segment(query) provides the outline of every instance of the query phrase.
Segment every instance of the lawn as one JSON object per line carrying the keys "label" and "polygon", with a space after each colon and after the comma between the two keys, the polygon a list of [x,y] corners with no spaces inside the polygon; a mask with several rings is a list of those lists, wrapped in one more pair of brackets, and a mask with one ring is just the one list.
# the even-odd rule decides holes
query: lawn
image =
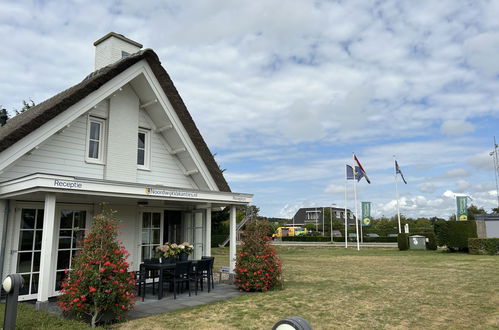
{"label": "lawn", "polygon": [[[43,311],[36,311],[33,307],[23,303],[18,303],[18,310],[16,322],[16,328],[29,330],[34,329],[54,330],[58,329],[65,330],[69,329],[73,330],[86,329],[92,329],[87,324],[76,321],[63,319]],[[0,328],[3,326],[5,305],[2,303],[0,306]]]}
{"label": "lawn", "polygon": [[[180,329],[270,329],[275,322],[289,316],[301,316],[307,319],[315,329],[350,328],[436,328],[443,329],[482,328],[499,328],[499,256],[478,256],[438,251],[400,251],[393,249],[367,248],[359,252],[352,249],[325,247],[278,247],[284,265],[285,290],[254,294],[214,304],[190,308],[115,325],[116,329],[161,329],[165,328]],[[213,249],[218,266],[227,264],[228,249]]]}

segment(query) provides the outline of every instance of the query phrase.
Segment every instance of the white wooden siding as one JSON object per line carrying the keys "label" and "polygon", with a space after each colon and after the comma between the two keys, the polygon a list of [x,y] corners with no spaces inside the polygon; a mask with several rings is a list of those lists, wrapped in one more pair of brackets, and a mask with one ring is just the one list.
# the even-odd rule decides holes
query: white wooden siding
{"label": "white wooden siding", "polygon": [[[147,184],[158,184],[175,187],[197,189],[197,187],[192,179],[184,175],[183,170],[179,167],[178,160],[175,159],[176,156],[171,155],[166,148],[164,138],[161,134],[151,131],[151,165],[150,170],[137,170],[137,182]],[[150,128],[151,119],[144,110],[140,110],[139,123],[140,127]]]}
{"label": "white wooden siding", "polygon": [[129,85],[125,85],[119,93],[116,93],[110,100],[108,127],[108,137],[105,175],[105,179],[110,180],[136,182],[137,170],[137,152],[138,130],[138,121],[139,99]]}
{"label": "white wooden siding", "polygon": [[38,172],[45,173],[70,175],[101,179],[103,178],[103,165],[85,163],[85,148],[87,125],[86,116],[81,116],[59,134],[55,134],[40,145],[38,149],[32,151],[31,155],[26,154],[7,168],[5,172],[0,175],[0,181],[8,180]]}

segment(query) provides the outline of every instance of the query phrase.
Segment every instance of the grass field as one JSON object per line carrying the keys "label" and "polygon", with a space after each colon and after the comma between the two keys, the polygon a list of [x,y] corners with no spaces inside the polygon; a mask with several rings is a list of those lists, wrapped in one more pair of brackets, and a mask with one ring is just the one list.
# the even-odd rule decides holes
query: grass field
{"label": "grass field", "polygon": [[[327,247],[279,247],[284,270],[285,290],[253,294],[224,302],[187,309],[115,325],[119,329],[237,329],[270,329],[275,322],[289,316],[301,316],[308,320],[315,329],[377,328],[462,329],[466,328],[499,329],[499,256],[477,256],[439,251],[399,251],[394,249],[368,248],[361,251]],[[217,267],[228,263],[228,249],[214,249]]]}

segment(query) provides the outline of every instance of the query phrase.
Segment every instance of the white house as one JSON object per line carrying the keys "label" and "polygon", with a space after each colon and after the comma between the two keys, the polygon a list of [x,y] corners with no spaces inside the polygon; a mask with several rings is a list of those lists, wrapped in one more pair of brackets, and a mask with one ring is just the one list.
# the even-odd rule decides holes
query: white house
{"label": "white house", "polygon": [[[57,293],[64,269],[71,268],[71,257],[78,249],[76,242],[83,236],[83,229],[91,226],[92,215],[99,213],[102,201],[115,211],[122,223],[120,237],[130,254],[131,270],[136,270],[143,259],[151,257],[154,247],[161,243],[189,241],[194,244],[194,258],[210,255],[211,210],[231,207],[231,237],[235,237],[235,211],[237,205],[247,205],[252,199],[252,195],[232,192],[170,78],[152,49],[141,50],[142,45],[116,33],[110,33],[94,43],[96,48],[95,70],[81,82],[9,120],[0,130],[0,273],[4,279],[10,273],[21,273],[26,281],[20,300],[36,299],[40,306]],[[234,269],[236,242],[231,238],[230,253],[230,269]]]}

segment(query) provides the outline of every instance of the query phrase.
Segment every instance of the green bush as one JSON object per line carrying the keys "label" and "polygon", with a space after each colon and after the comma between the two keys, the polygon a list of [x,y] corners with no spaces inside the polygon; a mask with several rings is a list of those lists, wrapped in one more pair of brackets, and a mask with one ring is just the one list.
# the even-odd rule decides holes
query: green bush
{"label": "green bush", "polygon": [[488,254],[492,255],[499,254],[499,238],[469,238],[468,241],[469,254]]}
{"label": "green bush", "polygon": [[437,241],[438,246],[446,246],[451,251],[468,251],[468,239],[477,237],[476,225],[476,221],[436,221],[435,224],[435,230]]}
{"label": "green bush", "polygon": [[[287,236],[282,238],[282,241],[291,241],[312,242],[330,242],[332,237],[328,236]],[[364,237],[363,242],[377,242],[384,243],[382,242],[391,243],[397,243],[397,237]],[[333,237],[334,242],[344,242],[344,237]],[[356,241],[356,238],[351,237],[347,239],[351,242]]]}
{"label": "green bush", "polygon": [[227,235],[212,235],[211,240],[211,247],[217,247],[228,237],[228,233]]}
{"label": "green bush", "polygon": [[449,221],[441,220],[437,220],[434,225],[434,229],[436,238],[436,242],[438,246],[446,246],[448,240],[447,236],[448,232],[448,225]]}
{"label": "green bush", "polygon": [[447,248],[452,251],[468,251],[468,238],[477,238],[476,223],[475,221],[449,221],[447,227],[448,227],[447,238]]}
{"label": "green bush", "polygon": [[399,233],[397,239],[398,247],[400,251],[408,250],[409,248],[409,242],[408,237],[409,235],[405,233]]}

